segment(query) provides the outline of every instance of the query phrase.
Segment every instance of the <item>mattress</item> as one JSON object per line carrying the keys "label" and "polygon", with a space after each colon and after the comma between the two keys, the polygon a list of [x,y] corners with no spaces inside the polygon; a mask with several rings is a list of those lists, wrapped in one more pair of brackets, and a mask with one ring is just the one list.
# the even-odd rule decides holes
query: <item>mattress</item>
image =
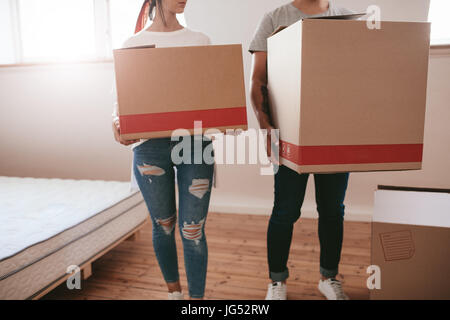
{"label": "mattress", "polygon": [[0,177],[0,299],[24,299],[33,297],[46,287],[66,275],[67,268],[72,265],[81,265],[134,229],[148,220],[148,212],[140,192],[130,192],[128,182],[114,182],[101,181]]}

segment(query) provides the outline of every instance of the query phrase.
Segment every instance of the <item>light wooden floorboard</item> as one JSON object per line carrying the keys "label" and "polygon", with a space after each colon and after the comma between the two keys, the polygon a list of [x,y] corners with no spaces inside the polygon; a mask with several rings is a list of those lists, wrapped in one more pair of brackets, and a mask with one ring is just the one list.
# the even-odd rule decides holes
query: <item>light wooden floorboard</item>
{"label": "light wooden floorboard", "polygon": [[[268,216],[209,213],[206,230],[209,252],[208,274],[205,299],[259,300],[265,297],[268,281],[268,275],[266,255],[266,233],[268,220]],[[154,254],[151,239],[152,231],[150,223],[142,229],[140,237],[134,241],[125,241],[92,264],[92,275],[86,280],[82,280],[82,290],[68,290],[64,283],[48,294],[42,299],[167,299],[167,291]],[[289,263],[290,275],[288,282],[288,299],[323,299],[317,289],[319,262],[319,245],[317,233],[317,219],[300,219],[295,226]],[[345,291],[351,299],[368,299],[369,294],[366,285],[366,269],[370,262],[370,222],[346,222],[339,278],[342,280]],[[177,229],[177,246],[179,254],[180,277],[184,291],[187,292],[187,287],[181,239]]]}

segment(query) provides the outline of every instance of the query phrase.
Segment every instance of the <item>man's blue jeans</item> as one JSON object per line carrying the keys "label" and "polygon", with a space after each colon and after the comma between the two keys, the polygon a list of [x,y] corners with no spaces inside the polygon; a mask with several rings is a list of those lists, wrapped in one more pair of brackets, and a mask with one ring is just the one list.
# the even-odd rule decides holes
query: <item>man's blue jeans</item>
{"label": "man's blue jeans", "polygon": [[[184,163],[175,165],[172,161],[171,154],[173,148],[178,142],[167,138],[149,139],[134,149],[134,161],[133,166],[136,179],[149,211],[153,225],[153,245],[157,259],[166,282],[170,283],[179,281],[178,262],[174,230],[176,223],[175,170],[178,184],[179,206],[179,229],[183,243],[185,266],[189,289],[189,295],[193,298],[202,298],[204,293],[207,269],[208,253],[206,239],[204,230],[209,204],[214,168],[214,164],[194,164],[194,145],[192,137],[191,164]],[[195,152],[203,152],[204,148],[213,142],[209,141],[202,141],[202,149]],[[201,155],[197,154],[197,158]]]}
{"label": "man's blue jeans", "polygon": [[[285,166],[280,166],[275,176],[275,197],[273,210],[269,223],[267,239],[269,274],[272,281],[285,281],[289,275],[287,264],[292,237],[294,223],[299,219],[301,207],[304,199],[309,174],[299,174]],[[338,267],[340,259],[343,237],[344,200],[349,177],[349,173],[340,173],[336,174],[314,174],[316,203],[319,216],[318,229],[320,245],[320,273],[326,277],[335,277],[338,273]]]}

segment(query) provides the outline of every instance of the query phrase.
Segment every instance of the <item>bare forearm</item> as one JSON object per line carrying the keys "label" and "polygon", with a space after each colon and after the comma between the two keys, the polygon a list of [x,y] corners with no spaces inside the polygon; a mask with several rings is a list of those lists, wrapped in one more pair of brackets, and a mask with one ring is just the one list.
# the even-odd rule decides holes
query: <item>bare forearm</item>
{"label": "bare forearm", "polygon": [[259,121],[265,121],[270,124],[271,124],[270,110],[269,103],[268,95],[267,84],[261,81],[255,80],[251,82],[251,99],[254,111]]}

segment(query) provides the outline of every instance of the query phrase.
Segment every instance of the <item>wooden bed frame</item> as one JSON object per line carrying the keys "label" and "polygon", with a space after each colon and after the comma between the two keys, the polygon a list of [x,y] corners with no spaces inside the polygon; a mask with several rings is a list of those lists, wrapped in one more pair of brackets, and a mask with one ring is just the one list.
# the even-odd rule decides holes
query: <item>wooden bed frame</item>
{"label": "wooden bed frame", "polygon": [[[129,232],[101,251],[79,266],[82,278],[84,280],[88,279],[92,274],[92,263],[114,248],[121,243],[126,240],[133,241],[139,240],[141,236],[141,230],[146,224],[150,222],[150,216],[146,220]],[[31,300],[37,300],[41,298],[65,281],[74,274],[68,274],[54,282],[40,291],[36,294],[32,296]]]}

